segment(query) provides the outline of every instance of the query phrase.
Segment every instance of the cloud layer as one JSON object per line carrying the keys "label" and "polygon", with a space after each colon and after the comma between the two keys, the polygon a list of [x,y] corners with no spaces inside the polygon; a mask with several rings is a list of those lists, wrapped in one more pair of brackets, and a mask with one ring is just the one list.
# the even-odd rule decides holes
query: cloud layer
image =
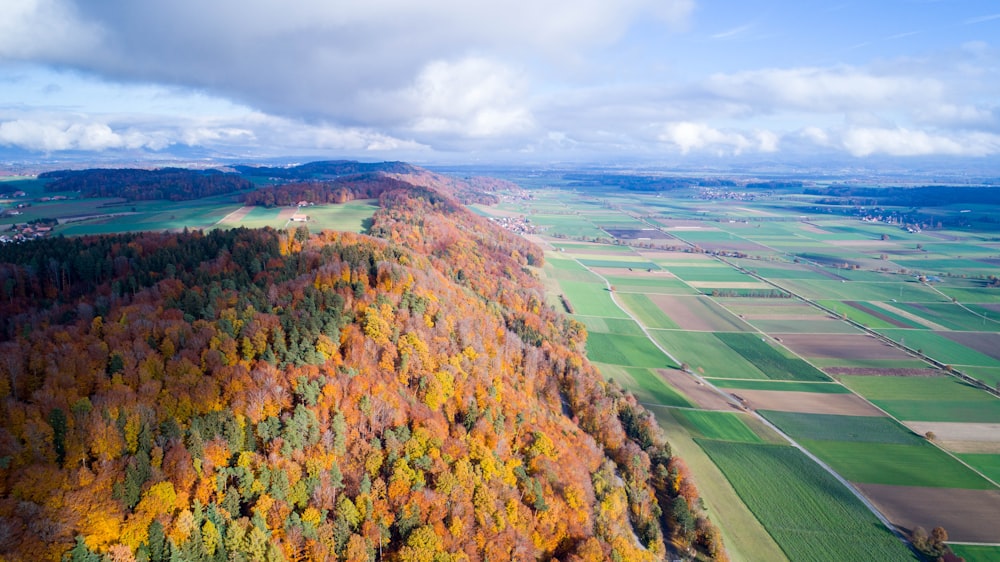
{"label": "cloud layer", "polygon": [[[456,153],[562,155],[619,153],[728,156],[834,151],[858,157],[943,155],[981,157],[1000,153],[1000,55],[981,38],[928,52],[803,64],[775,65],[772,60],[796,60],[777,53],[735,64],[761,38],[775,35],[763,16],[734,19],[691,0],[519,0],[478,2],[377,0],[334,4],[320,0],[275,3],[268,0],[233,0],[138,3],[121,0],[10,0],[0,23],[0,75],[22,98],[0,97],[0,144],[42,152],[69,150],[162,150],[178,144],[242,152],[376,151],[431,155]],[[975,14],[959,20],[958,26],[977,31],[995,25],[993,15]],[[49,72],[48,84],[19,85],[18,73]],[[882,33],[898,46],[920,33]]]}

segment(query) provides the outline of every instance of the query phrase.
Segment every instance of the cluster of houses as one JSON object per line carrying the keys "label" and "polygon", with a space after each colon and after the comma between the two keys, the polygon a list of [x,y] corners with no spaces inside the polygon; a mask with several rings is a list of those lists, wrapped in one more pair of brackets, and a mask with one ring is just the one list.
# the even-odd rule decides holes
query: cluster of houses
{"label": "cluster of houses", "polygon": [[537,232],[537,227],[529,223],[529,220],[522,216],[518,217],[491,217],[490,220],[509,231],[519,234],[533,234]]}
{"label": "cluster of houses", "polygon": [[0,244],[18,243],[19,242],[41,238],[48,236],[52,230],[52,226],[45,226],[37,224],[13,224],[10,229],[0,234]]}
{"label": "cluster of houses", "polygon": [[762,194],[743,191],[725,191],[713,189],[701,189],[697,197],[698,199],[707,200],[724,200],[747,201],[753,201]]}

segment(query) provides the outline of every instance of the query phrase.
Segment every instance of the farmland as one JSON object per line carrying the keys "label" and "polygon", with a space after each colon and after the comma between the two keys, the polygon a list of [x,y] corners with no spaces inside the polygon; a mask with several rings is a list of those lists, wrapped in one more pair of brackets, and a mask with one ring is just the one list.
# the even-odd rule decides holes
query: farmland
{"label": "farmland", "polygon": [[[679,190],[666,197],[623,191],[602,193],[608,203],[603,206],[550,190],[538,211],[558,200],[564,220],[572,213],[580,230],[576,237],[566,234],[575,227],[569,219],[541,232],[540,238],[556,247],[544,272],[590,332],[589,354],[604,372],[648,404],[680,443],[695,444],[726,477],[743,502],[740,508],[718,501],[732,492],[709,485],[706,502],[717,507],[719,520],[738,521],[748,508],[791,559],[820,559],[825,555],[794,544],[801,537],[824,537],[825,525],[804,516],[800,536],[782,529],[782,520],[751,489],[765,487],[761,475],[739,475],[717,450],[788,442],[765,426],[760,414],[854,485],[901,530],[911,523],[935,525],[914,498],[950,492],[963,501],[948,502],[954,512],[943,520],[952,535],[1000,545],[1000,531],[973,524],[974,515],[995,508],[995,458],[1000,452],[988,429],[1000,420],[1000,401],[982,389],[1000,381],[1000,289],[987,288],[984,278],[1000,257],[995,235],[954,228],[938,233],[909,231],[887,222],[849,217],[847,207],[813,205],[808,198],[758,198],[754,201],[702,201],[697,190]],[[669,353],[686,372],[668,366],[675,363],[639,345],[644,336]],[[769,559],[733,546],[734,559]],[[786,461],[793,453],[770,453],[795,466],[812,463],[808,457]],[[951,376],[960,372],[983,382],[978,386]],[[531,212],[532,201],[517,201],[520,212]],[[661,384],[673,388],[674,396],[655,391]],[[967,456],[970,469],[947,452]],[[809,476],[804,488],[823,486]],[[876,523],[871,528],[892,538],[887,530]],[[583,233],[594,225],[602,234]]]}
{"label": "farmland", "polygon": [[715,441],[698,442],[720,468],[741,498],[754,513],[791,560],[914,560],[910,551],[895,537],[845,488],[795,448],[778,445],[760,445]]}

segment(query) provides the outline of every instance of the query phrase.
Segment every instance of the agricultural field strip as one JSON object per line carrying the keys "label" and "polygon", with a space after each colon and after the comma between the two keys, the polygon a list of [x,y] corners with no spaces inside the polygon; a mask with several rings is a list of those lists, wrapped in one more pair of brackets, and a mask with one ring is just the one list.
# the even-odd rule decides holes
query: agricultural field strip
{"label": "agricultural field strip", "polygon": [[[756,412],[750,412],[765,425],[776,433],[826,471],[854,495],[884,526],[905,543],[906,539],[886,517],[876,508],[872,502],[848,481],[824,462],[786,434],[778,427]],[[612,299],[619,308],[637,323],[652,343],[676,364],[682,364],[672,354],[651,337],[646,327],[619,303],[612,292]],[[718,393],[728,400],[735,400],[732,396],[696,373],[688,373],[704,385]],[[602,279],[610,291],[610,284],[605,278],[578,261],[581,266]]]}
{"label": "agricultural field strip", "polygon": [[[990,318],[983,314],[977,312],[969,308],[956,299],[952,302],[960,307],[966,311],[976,316],[984,319],[984,323],[987,320],[995,324],[1000,324],[1000,321]],[[928,287],[946,299],[951,302],[951,297],[942,292],[932,285],[928,283]]]}

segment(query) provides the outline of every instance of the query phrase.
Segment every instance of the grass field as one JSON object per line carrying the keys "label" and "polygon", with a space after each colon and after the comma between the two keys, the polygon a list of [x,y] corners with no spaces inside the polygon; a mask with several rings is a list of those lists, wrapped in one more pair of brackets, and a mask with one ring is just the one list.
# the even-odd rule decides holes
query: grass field
{"label": "grass field", "polygon": [[996,423],[1000,422],[1000,400],[953,377],[891,377],[845,376],[840,378],[843,383],[898,419],[908,421],[940,421]]}
{"label": "grass field", "polygon": [[801,444],[849,481],[860,483],[929,487],[975,489],[979,490],[996,489],[993,485],[943,451],[927,443],[913,445],[851,441],[835,441],[800,439]]}
{"label": "grass field", "polygon": [[762,340],[757,334],[737,333],[718,333],[716,337],[758,368],[770,379],[780,380],[825,381],[830,380],[826,375],[800,358],[790,356]]}
{"label": "grass field", "polygon": [[986,322],[983,318],[972,313],[953,303],[899,303],[894,306],[921,317],[925,318],[952,330],[973,331],[996,331],[995,323]]}
{"label": "grass field", "polygon": [[623,260],[601,259],[589,258],[579,258],[579,262],[585,266],[593,268],[606,268],[631,269],[636,269],[658,271],[659,267],[654,263],[647,261],[640,257],[636,257],[636,259],[627,261]]}
{"label": "grass field", "polygon": [[622,294],[629,293],[652,294],[681,295],[698,294],[698,290],[691,287],[679,279],[672,277],[657,277],[653,278],[610,276],[604,276],[610,284],[615,287],[616,293]]}
{"label": "grass field", "polygon": [[593,282],[567,281],[565,280],[558,283],[573,306],[574,314],[615,318],[628,318],[627,314],[620,309],[611,298],[611,294],[603,283]]}
{"label": "grass field", "polygon": [[968,376],[984,382],[989,385],[996,387],[995,386],[1000,383],[1000,368],[980,367],[964,367],[963,370]]}
{"label": "grass field", "polygon": [[598,364],[601,374],[616,381],[624,388],[629,389],[641,403],[667,406],[690,407],[694,406],[687,398],[667,384],[661,377],[645,368],[624,367],[619,365]]}
{"label": "grass field", "polygon": [[333,230],[356,232],[365,232],[368,227],[368,223],[378,208],[378,200],[357,200],[339,205],[327,205],[310,207],[301,211],[308,215],[311,221],[306,224],[311,231],[317,231],[326,229]]}
{"label": "grass field", "polygon": [[859,333],[859,329],[845,322],[829,319],[804,320],[766,319],[746,319],[747,322],[762,332],[779,334],[788,333]]}
{"label": "grass field", "polygon": [[687,427],[693,436],[701,438],[746,443],[761,443],[765,442],[757,434],[752,431],[744,421],[746,414],[739,414],[731,412],[696,410],[676,410],[673,415]]}
{"label": "grass field", "polygon": [[968,562],[1000,562],[1000,546],[982,545],[964,545],[952,544],[951,548],[954,554],[962,558]]}
{"label": "grass field", "polygon": [[1000,454],[957,454],[959,458],[995,482],[1000,483]]}
{"label": "grass field", "polygon": [[891,418],[883,417],[798,413],[760,410],[760,414],[773,423],[794,439],[820,440],[911,445],[926,445],[925,440]]}
{"label": "grass field", "polygon": [[895,341],[900,342],[913,349],[919,349],[926,355],[946,364],[959,365],[967,365],[991,367],[1000,367],[1000,361],[971,349],[936,333],[928,331],[886,329],[877,331]]}
{"label": "grass field", "polygon": [[678,410],[671,408],[653,407],[657,422],[669,437],[672,450],[684,459],[692,473],[711,518],[720,528],[728,554],[733,562],[784,561],[787,557],[761,523],[743,502],[725,476],[707,454],[691,437],[687,430],[673,415]]}
{"label": "grass field", "polygon": [[821,300],[816,302],[838,314],[845,316],[849,319],[866,327],[874,329],[891,329],[899,327],[898,324],[894,324],[890,319],[914,329],[929,329],[918,323],[887,311],[870,304],[863,306],[868,310],[863,310],[841,301]]}
{"label": "grass field", "polygon": [[643,294],[629,293],[618,294],[616,298],[634,315],[636,316],[643,325],[649,328],[664,329],[678,329],[679,327],[673,320],[650,300],[649,297]]}
{"label": "grass field", "polygon": [[629,319],[619,318],[608,318],[593,316],[576,316],[575,318],[586,326],[588,333],[592,333],[599,332],[612,334],[636,336],[644,336],[642,330],[637,323]]}
{"label": "grass field", "polygon": [[944,302],[946,298],[928,288],[918,284],[901,281],[893,282],[863,282],[851,281],[843,282],[831,280],[823,281],[790,279],[781,281],[781,285],[807,298],[823,300],[892,301],[892,300],[912,302]]}
{"label": "grass field", "polygon": [[588,340],[586,345],[588,358],[594,362],[633,367],[661,368],[670,367],[677,367],[671,361],[644,336],[630,336],[600,333],[593,333],[588,335]]}
{"label": "grass field", "polygon": [[671,266],[666,269],[672,273],[685,281],[702,282],[753,282],[757,280],[733,268],[720,264],[711,266]]}
{"label": "grass field", "polygon": [[691,369],[701,374],[722,378],[755,379],[767,379],[766,375],[740,355],[723,344],[713,333],[701,332],[688,332],[676,330],[650,330],[650,335],[680,361],[688,363]]}
{"label": "grass field", "polygon": [[710,379],[713,384],[721,388],[727,388],[753,390],[805,392],[836,394],[849,394],[850,390],[842,385],[836,383],[816,382],[759,380]]}
{"label": "grass field", "polygon": [[798,450],[787,446],[751,444],[705,440],[697,440],[699,444],[722,471],[739,495],[791,560],[833,561],[856,560],[872,560],[887,561],[915,559],[907,547],[901,542],[847,489]]}

